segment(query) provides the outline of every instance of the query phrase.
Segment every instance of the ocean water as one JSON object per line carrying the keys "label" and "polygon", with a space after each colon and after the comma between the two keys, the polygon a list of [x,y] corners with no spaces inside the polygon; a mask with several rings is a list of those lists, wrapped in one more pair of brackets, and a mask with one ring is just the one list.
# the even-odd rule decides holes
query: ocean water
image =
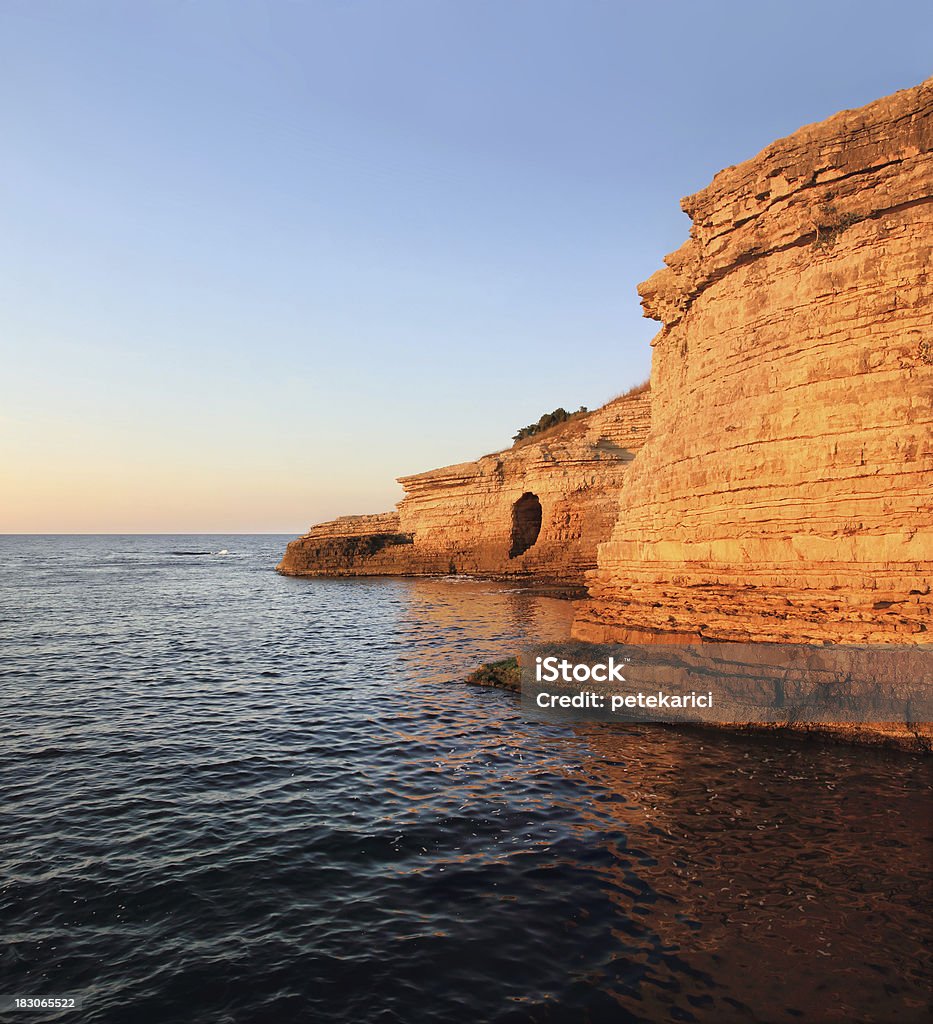
{"label": "ocean water", "polygon": [[0,538],[0,995],[81,997],[82,1007],[53,1019],[95,1022],[210,1022],[927,1021],[930,973],[931,774],[928,762],[911,756],[784,738],[647,727],[526,723],[512,694],[464,686],[461,677],[481,660],[511,653],[522,639],[561,639],[569,627],[570,604],[495,584],[461,580],[294,580],[272,572],[287,538],[258,536]]}

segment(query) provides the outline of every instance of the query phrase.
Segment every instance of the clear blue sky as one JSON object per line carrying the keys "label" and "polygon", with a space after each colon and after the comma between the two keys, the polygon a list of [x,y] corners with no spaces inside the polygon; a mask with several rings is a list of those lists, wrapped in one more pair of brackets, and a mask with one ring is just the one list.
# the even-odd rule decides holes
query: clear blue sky
{"label": "clear blue sky", "polygon": [[3,0],[0,4],[0,343],[1,531],[300,531],[320,517],[386,509],[400,496],[394,476],[468,459],[507,445],[513,430],[556,406],[597,405],[648,375],[653,324],[641,318],[636,288],[688,234],[678,199],[797,127],[917,83],[931,72],[933,5],[927,3],[648,3],[535,0],[334,0],[330,2]]}

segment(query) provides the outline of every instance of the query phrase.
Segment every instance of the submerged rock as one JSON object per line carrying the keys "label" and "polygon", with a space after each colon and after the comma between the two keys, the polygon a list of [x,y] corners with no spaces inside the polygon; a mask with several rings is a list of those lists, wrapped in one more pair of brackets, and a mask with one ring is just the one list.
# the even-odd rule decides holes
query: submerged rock
{"label": "submerged rock", "polygon": [[504,689],[515,692],[519,692],[521,688],[521,672],[517,658],[513,657],[507,659],[483,664],[466,678],[467,683],[477,685]]}

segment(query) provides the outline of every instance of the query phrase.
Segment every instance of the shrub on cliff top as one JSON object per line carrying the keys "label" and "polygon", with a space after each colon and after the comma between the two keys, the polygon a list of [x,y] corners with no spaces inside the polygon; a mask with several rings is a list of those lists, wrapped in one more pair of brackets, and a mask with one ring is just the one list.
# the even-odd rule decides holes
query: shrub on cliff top
{"label": "shrub on cliff top", "polygon": [[568,413],[563,407],[559,407],[553,411],[542,415],[537,422],[521,428],[512,438],[516,442],[534,436],[557,425],[565,422],[588,411],[583,405],[576,413]]}

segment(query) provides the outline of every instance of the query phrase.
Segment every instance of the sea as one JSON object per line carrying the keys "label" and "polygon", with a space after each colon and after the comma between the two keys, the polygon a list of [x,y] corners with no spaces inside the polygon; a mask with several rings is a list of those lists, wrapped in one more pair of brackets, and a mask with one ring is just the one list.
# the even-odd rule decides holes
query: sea
{"label": "sea", "polygon": [[542,723],[525,720],[514,694],[464,684],[466,674],[485,660],[512,655],[526,641],[566,638],[573,605],[518,587],[461,578],[293,579],[275,574],[287,536],[7,536],[0,547],[0,997],[75,999],[74,1010],[11,1010],[0,1019],[96,1022],[414,1022],[910,1022],[930,1019],[931,759],[790,736],[643,725]]}

